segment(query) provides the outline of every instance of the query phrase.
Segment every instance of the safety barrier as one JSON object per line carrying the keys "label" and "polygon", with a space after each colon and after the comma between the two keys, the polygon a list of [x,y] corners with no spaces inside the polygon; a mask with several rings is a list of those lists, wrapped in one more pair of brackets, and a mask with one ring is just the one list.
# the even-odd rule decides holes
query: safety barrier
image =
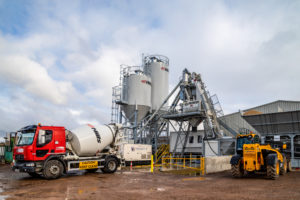
{"label": "safety barrier", "polygon": [[167,157],[163,157],[162,160],[162,165],[161,163],[162,170],[180,170],[185,169],[194,170],[198,172],[202,175],[206,174],[205,173],[205,158],[203,157],[192,157],[194,156],[186,157],[175,157],[169,156]]}
{"label": "safety barrier", "polygon": [[188,172],[196,172],[196,173],[201,175],[205,175],[205,157],[193,156],[192,155],[188,157],[172,157],[171,155],[165,156],[161,158],[162,162],[161,164],[156,164],[154,161],[154,157],[152,154],[151,159],[151,163],[150,165],[130,166],[130,172],[134,169],[140,168],[144,168],[145,169],[150,168],[150,172],[153,173],[157,170],[164,171],[181,170],[185,170]]}

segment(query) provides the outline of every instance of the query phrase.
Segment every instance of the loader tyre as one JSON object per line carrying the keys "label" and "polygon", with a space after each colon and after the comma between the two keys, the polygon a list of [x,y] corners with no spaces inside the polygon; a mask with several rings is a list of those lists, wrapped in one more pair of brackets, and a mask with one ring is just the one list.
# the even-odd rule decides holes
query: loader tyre
{"label": "loader tyre", "polygon": [[51,160],[47,162],[43,170],[43,174],[44,178],[49,179],[56,179],[60,177],[62,175],[63,171],[63,166],[61,162],[56,160]]}
{"label": "loader tyre", "polygon": [[280,168],[280,175],[283,175],[287,173],[287,160],[285,156],[283,156],[283,162],[281,167]]}
{"label": "loader tyre", "polygon": [[113,173],[117,170],[118,166],[118,162],[119,163],[117,159],[113,157],[109,157],[106,161],[104,168],[101,168],[102,172],[105,173]]}
{"label": "loader tyre", "polygon": [[[273,164],[268,164],[267,167],[267,176],[269,179],[273,179],[274,180],[278,178],[280,173],[280,162],[278,160],[277,155],[275,156],[268,156],[268,159],[274,159]],[[272,161],[267,162],[269,163]]]}
{"label": "loader tyre", "polygon": [[239,159],[238,163],[236,165],[232,164],[231,167],[231,173],[233,177],[238,178],[242,177],[244,173],[243,166],[241,163],[241,159]]}
{"label": "loader tyre", "polygon": [[290,172],[294,171],[292,167],[292,164],[290,158],[289,161],[287,163],[287,171]]}

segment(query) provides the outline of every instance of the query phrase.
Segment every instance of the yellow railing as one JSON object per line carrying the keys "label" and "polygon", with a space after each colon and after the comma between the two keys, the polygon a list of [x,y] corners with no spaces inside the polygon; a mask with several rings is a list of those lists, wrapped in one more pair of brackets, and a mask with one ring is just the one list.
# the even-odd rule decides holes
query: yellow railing
{"label": "yellow railing", "polygon": [[197,158],[191,156],[189,157],[183,157],[183,158],[168,156],[170,157],[163,157],[162,160],[162,168],[173,170],[185,169],[189,169],[199,171],[201,175],[204,175],[205,173],[205,157],[201,157]]}
{"label": "yellow railing", "polygon": [[191,157],[193,156],[181,158],[177,157],[172,157],[171,154],[170,155],[162,157],[162,163],[158,164],[154,162],[154,157],[152,154],[151,159],[151,164],[149,165],[134,166],[133,168],[149,168],[150,166],[150,170],[152,173],[156,170],[166,171],[171,170],[184,170],[184,173],[187,172],[191,173],[187,170],[190,170],[195,171],[201,175],[205,175],[205,157]]}

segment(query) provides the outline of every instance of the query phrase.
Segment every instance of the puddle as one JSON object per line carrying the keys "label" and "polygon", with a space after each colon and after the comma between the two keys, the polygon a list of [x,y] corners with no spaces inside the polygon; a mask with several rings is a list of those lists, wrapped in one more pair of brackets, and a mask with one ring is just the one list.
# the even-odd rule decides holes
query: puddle
{"label": "puddle", "polygon": [[1,194],[3,191],[3,190],[0,186],[0,200],[4,200],[10,196],[5,195],[1,195]]}
{"label": "puddle", "polygon": [[183,178],[182,181],[203,181],[208,179],[204,177],[194,177],[192,178]]}
{"label": "puddle", "polygon": [[161,187],[157,188],[153,187],[149,189],[151,190],[149,191],[157,191],[162,192],[166,191],[166,189]]}
{"label": "puddle", "polygon": [[157,188],[157,191],[165,191],[167,189],[163,188]]}

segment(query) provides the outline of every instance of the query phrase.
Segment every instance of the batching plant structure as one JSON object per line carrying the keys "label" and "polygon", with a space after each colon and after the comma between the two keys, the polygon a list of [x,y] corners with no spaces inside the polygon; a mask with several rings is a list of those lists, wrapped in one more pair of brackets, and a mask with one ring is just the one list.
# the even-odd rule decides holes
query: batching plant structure
{"label": "batching plant structure", "polygon": [[[190,131],[197,130],[197,126],[203,122],[205,135],[203,140],[213,140],[223,136],[220,127],[220,123],[227,125],[218,119],[223,111],[217,107],[221,108],[218,103],[215,103],[206,88],[200,74],[195,73],[191,73],[186,69],[184,69],[181,79],[169,94],[169,58],[159,55],[143,56],[141,66],[129,66],[121,65],[120,72],[120,82],[118,86],[113,87],[112,110],[111,121],[114,123],[121,123],[125,130],[126,136],[136,143],[152,144],[156,152],[160,138],[166,138],[169,144],[169,127],[178,134],[177,135],[173,153],[181,143],[182,147],[181,155],[185,153],[186,146]],[[169,107],[168,103],[172,96],[173,100]],[[236,133],[229,129],[234,136]]]}

